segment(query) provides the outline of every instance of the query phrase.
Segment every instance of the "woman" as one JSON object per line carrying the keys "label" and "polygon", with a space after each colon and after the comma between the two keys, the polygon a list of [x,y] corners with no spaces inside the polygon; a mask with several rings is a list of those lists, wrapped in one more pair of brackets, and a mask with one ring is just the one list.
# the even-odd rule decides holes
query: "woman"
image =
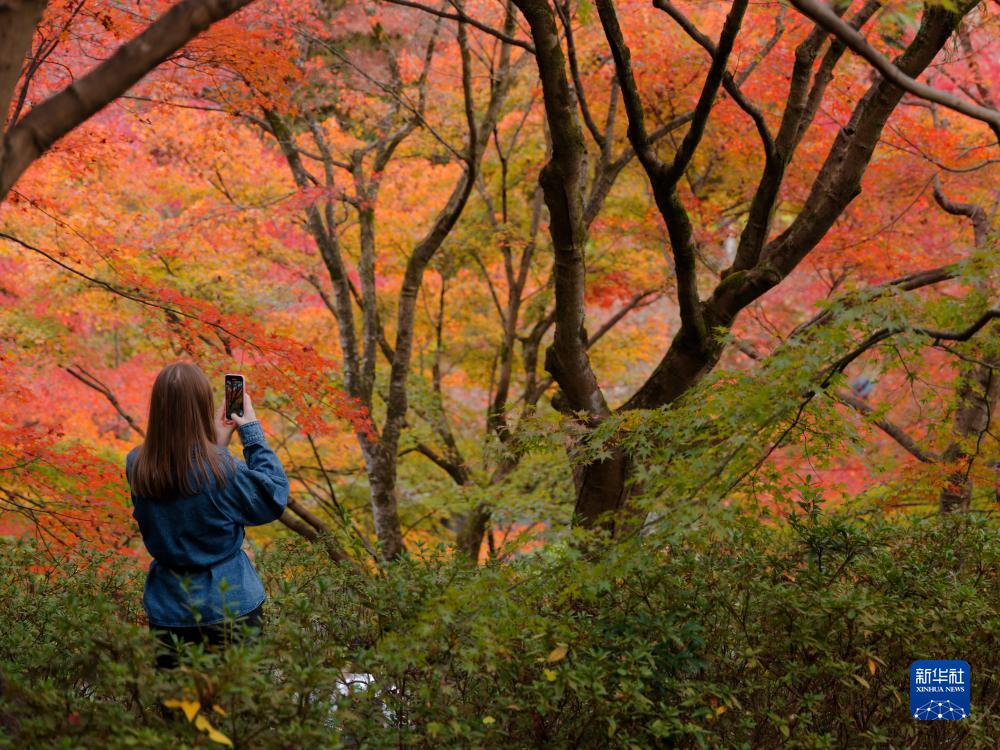
{"label": "woman", "polygon": [[[146,581],[143,602],[150,628],[162,631],[160,638],[169,651],[156,660],[159,667],[176,666],[175,641],[225,643],[233,637],[233,624],[259,629],[265,590],[251,562],[242,549],[245,527],[276,521],[285,509],[290,487],[280,461],[266,443],[260,423],[256,419],[249,396],[244,395],[244,416],[224,415],[221,405],[216,412],[210,382],[197,365],[181,362],[164,367],[155,380],[150,399],[148,429],[144,443],[128,454],[125,471],[131,488],[134,512],[144,543],[153,558]],[[234,430],[239,432],[246,461],[234,461],[227,448]]]}

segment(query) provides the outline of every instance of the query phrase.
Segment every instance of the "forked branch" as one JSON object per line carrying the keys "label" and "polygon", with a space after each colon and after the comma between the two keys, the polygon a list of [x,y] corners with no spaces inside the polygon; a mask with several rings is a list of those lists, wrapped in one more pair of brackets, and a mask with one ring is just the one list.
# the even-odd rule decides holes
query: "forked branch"
{"label": "forked branch", "polygon": [[820,0],[791,0],[792,4],[802,13],[845,43],[849,48],[868,62],[885,78],[911,94],[946,107],[988,124],[1000,141],[1000,112],[959,98],[947,92],[925,84],[910,77],[870,45],[857,30],[845,22],[825,3]]}

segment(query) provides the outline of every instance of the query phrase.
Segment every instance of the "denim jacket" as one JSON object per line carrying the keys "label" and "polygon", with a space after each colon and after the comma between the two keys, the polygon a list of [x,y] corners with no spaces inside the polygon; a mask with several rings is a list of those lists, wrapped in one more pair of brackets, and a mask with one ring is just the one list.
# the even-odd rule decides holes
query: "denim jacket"
{"label": "denim jacket", "polygon": [[[256,609],[266,598],[262,583],[248,557],[242,550],[244,527],[265,524],[277,519],[285,509],[289,494],[289,483],[278,457],[267,445],[260,423],[256,421],[238,427],[246,462],[234,461],[226,449],[218,448],[233,469],[222,486],[213,477],[194,495],[162,500],[151,500],[132,493],[133,515],[137,522],[146,548],[153,558],[146,580],[143,604],[152,626],[179,627],[219,623],[228,616],[239,617]],[[131,484],[131,472],[137,452],[137,447],[126,458],[126,475]]]}

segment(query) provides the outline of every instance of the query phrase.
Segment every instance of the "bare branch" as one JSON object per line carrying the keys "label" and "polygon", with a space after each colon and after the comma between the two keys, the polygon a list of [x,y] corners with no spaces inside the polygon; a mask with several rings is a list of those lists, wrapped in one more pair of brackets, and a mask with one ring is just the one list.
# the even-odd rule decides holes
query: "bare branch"
{"label": "bare branch", "polygon": [[145,438],[145,433],[132,416],[126,412],[109,387],[102,382],[95,376],[88,372],[80,365],[62,368],[80,382],[104,396],[115,410],[139,436]]}
{"label": "bare branch", "polygon": [[469,480],[467,469],[462,465],[446,459],[438,454],[429,446],[423,443],[419,443],[415,446],[414,450],[430,460],[449,475],[454,480],[457,485],[462,486],[466,484]]}
{"label": "bare branch", "polygon": [[[642,103],[631,65],[630,52],[624,40],[612,0],[597,0],[597,6],[606,37],[611,48],[629,122],[628,135],[637,156],[648,174],[658,208],[666,223],[671,243],[677,281],[678,303],[684,336],[694,342],[704,341],[709,335],[702,313],[698,287],[693,229],[688,215],[675,188],[691,161],[704,133],[707,121],[719,89],[725,77],[728,60],[748,4],[747,0],[736,0],[727,16],[687,132],[669,167],[660,162],[653,150],[646,132]],[[763,132],[768,144],[772,143],[765,124]],[[738,91],[736,84],[732,83],[733,90]]]}
{"label": "bare branch", "polygon": [[587,343],[588,349],[592,347],[606,334],[631,312],[651,304],[663,296],[663,291],[659,289],[651,289],[635,295],[605,320],[597,330],[589,336]]}
{"label": "bare branch", "polygon": [[958,267],[954,264],[948,264],[937,268],[911,273],[855,293],[847,294],[839,300],[836,305],[831,305],[806,322],[799,325],[790,332],[789,338],[800,335],[806,330],[822,323],[833,317],[838,309],[843,309],[855,303],[860,295],[868,301],[889,292],[894,288],[904,291],[909,291],[943,282],[955,278],[958,272]]}
{"label": "bare branch", "polygon": [[940,207],[949,214],[968,217],[971,221],[974,232],[974,240],[976,247],[985,247],[990,230],[990,225],[988,217],[985,211],[981,206],[971,203],[961,203],[953,202],[944,195],[941,189],[940,180],[935,176],[933,187],[933,197]]}
{"label": "bare branch", "polygon": [[0,232],[0,238],[16,243],[26,249],[43,257],[68,272],[115,295],[164,312],[168,314],[193,320],[210,327],[258,351],[263,351],[259,345],[215,321],[204,320],[195,314],[186,311],[182,309],[161,303],[142,294],[139,288],[126,289],[88,274],[60,260],[53,254],[5,232]]}
{"label": "bare branch", "polygon": [[[761,112],[745,97],[731,74],[726,69],[723,76],[723,86],[740,108],[750,116],[756,127],[764,149],[766,159],[771,160],[776,158],[774,141]],[[695,26],[670,0],[654,0],[654,6],[670,15],[692,39],[706,50],[713,59],[718,55],[716,45]]]}
{"label": "bare branch", "polygon": [[[882,417],[875,417],[870,421],[921,462],[926,463],[935,463],[939,461],[940,457],[925,451],[900,427],[894,423]],[[875,408],[863,400],[846,391],[841,390],[831,394],[834,398],[869,418],[876,412]]]}
{"label": "bare branch", "polygon": [[438,17],[465,23],[510,45],[524,49],[533,54],[535,51],[533,46],[529,43],[503,31],[495,29],[473,18],[462,10],[454,12],[443,11],[411,0],[384,0],[392,4],[418,9],[422,11]]}
{"label": "bare branch", "polygon": [[867,351],[879,343],[898,334],[907,332],[923,336],[932,339],[934,346],[942,341],[967,341],[994,319],[1000,318],[1000,308],[991,308],[986,311],[974,322],[964,329],[957,331],[943,331],[921,327],[891,326],[882,328],[874,332],[852,351],[842,357],[829,367],[821,383],[824,388],[832,382],[834,376],[844,371],[846,367]]}
{"label": "bare branch", "polygon": [[965,101],[949,93],[920,82],[907,75],[869,44],[863,35],[846,23],[827,5],[819,0],[791,0],[792,4],[802,13],[844,42],[849,48],[867,61],[887,79],[899,87],[918,97],[934,102],[960,113],[989,124],[999,141],[1000,139],[1000,112],[974,103]]}
{"label": "bare branch", "polygon": [[574,36],[572,29],[572,21],[569,0],[554,0],[554,6],[563,26],[566,43],[566,52],[575,92],[584,123],[599,147],[603,148],[605,144],[605,138],[592,116],[587,101],[579,69]]}

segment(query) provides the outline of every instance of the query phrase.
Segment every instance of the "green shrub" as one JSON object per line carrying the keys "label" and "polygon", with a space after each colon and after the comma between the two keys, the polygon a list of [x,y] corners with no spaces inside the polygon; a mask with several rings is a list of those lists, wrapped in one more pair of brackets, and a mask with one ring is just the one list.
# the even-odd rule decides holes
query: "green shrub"
{"label": "green shrub", "polygon": [[[430,747],[735,748],[996,747],[1000,733],[1000,545],[994,525],[964,517],[878,522],[812,512],[787,524],[722,518],[677,529],[666,544],[641,535],[598,556],[581,554],[586,545],[559,544],[512,562],[471,569],[432,549],[370,576],[334,566],[319,552],[291,543],[275,545],[258,561],[270,593],[265,634],[258,642],[219,654],[190,650],[180,670],[158,675],[153,668],[154,646],[138,611],[143,576],[114,558],[88,552],[73,556],[49,573],[31,571],[47,564],[41,550],[25,542],[0,546],[0,748],[222,747],[174,708],[166,719],[157,708],[165,700],[185,700],[238,748]],[[973,667],[972,717],[961,722],[916,722],[908,712],[908,666],[917,658],[964,658]],[[371,673],[373,686],[341,696],[336,687],[348,673]]]}

